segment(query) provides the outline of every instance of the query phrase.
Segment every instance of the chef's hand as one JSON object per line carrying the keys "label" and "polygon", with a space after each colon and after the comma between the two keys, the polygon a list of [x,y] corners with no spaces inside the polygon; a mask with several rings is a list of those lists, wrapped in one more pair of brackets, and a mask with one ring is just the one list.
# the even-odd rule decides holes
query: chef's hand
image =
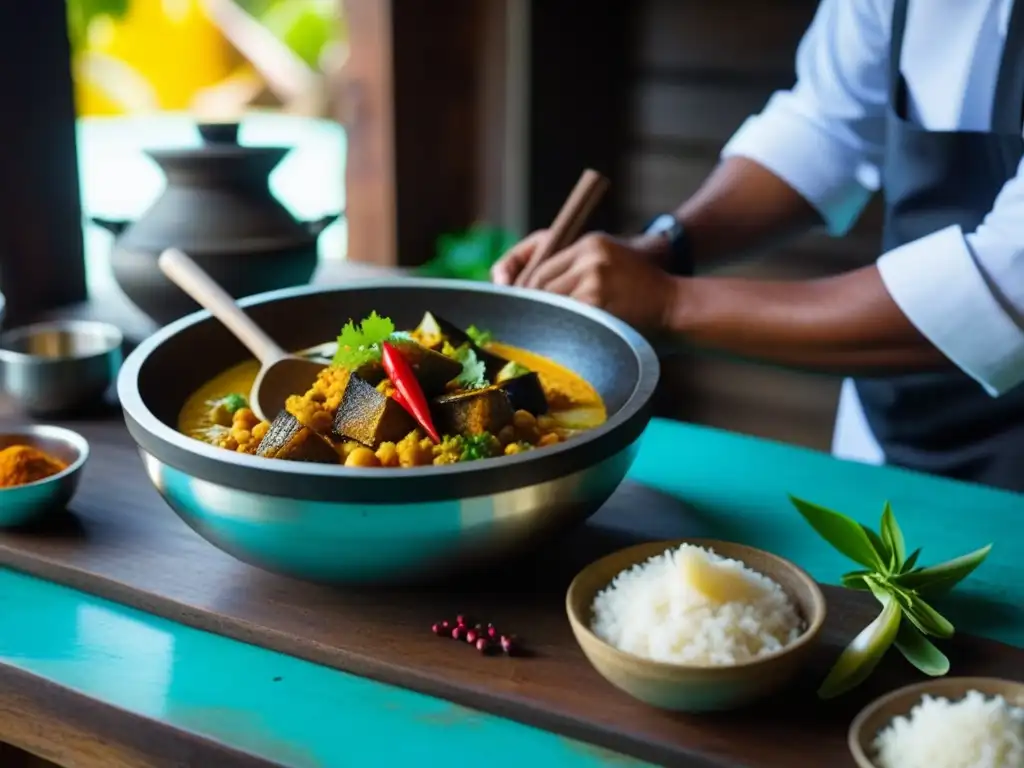
{"label": "chef's hand", "polygon": [[532,234],[511,249],[492,269],[492,279],[497,283],[545,290],[574,298],[584,303],[604,309],[640,330],[660,330],[665,328],[675,305],[678,290],[677,281],[659,266],[667,254],[659,239],[639,238],[628,240],[597,233],[588,234],[568,248],[551,256],[524,281],[521,271],[548,234],[544,229]]}

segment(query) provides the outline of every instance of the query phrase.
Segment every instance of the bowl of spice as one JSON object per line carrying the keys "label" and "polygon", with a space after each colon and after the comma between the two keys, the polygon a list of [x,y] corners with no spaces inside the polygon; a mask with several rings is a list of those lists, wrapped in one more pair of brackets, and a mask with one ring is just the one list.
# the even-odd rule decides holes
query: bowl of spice
{"label": "bowl of spice", "polygon": [[33,425],[0,434],[0,529],[21,526],[37,520],[48,513],[65,508],[77,489],[80,473],[89,455],[88,443],[81,435],[60,427],[44,425]]}
{"label": "bowl of spice", "polygon": [[949,677],[907,686],[883,696],[868,705],[852,722],[848,737],[851,752],[859,768],[1019,768],[1024,765],[1024,683],[994,678]]}

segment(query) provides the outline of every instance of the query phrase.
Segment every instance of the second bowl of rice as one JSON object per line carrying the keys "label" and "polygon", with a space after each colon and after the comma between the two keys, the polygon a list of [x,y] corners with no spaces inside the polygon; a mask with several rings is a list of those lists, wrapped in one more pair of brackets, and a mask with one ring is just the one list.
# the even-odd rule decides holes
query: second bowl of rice
{"label": "second bowl of rice", "polygon": [[827,603],[819,587],[809,575],[794,564],[762,550],[727,542],[703,539],[684,539],[641,544],[613,553],[591,564],[576,576],[567,592],[566,609],[576,639],[594,668],[612,684],[636,698],[662,709],[693,712],[735,709],[776,691],[790,681],[805,661],[824,624]]}

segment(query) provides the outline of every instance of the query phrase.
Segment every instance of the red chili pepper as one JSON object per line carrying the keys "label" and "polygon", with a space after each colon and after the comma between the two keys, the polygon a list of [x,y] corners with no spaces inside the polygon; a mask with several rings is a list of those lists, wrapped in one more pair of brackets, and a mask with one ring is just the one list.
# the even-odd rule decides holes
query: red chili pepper
{"label": "red chili pepper", "polygon": [[435,443],[440,443],[440,439],[433,424],[426,398],[414,372],[405,357],[392,345],[384,341],[381,345],[383,367],[400,397],[396,399],[413,417]]}

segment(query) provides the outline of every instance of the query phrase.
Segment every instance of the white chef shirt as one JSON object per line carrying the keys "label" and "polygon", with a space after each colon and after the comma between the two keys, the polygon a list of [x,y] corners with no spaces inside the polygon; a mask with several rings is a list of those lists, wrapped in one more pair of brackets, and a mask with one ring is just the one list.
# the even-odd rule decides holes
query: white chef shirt
{"label": "white chef shirt", "polygon": [[[831,234],[842,235],[851,227],[874,191],[868,188],[882,160],[889,79],[888,65],[893,0],[823,0],[797,51],[795,86],[774,94],[760,114],[747,119],[725,147],[722,156],[745,156],[768,168],[803,195],[821,214]],[[881,276],[892,298],[918,330],[993,397],[1006,392],[1024,380],[1024,161],[1015,177],[1006,183],[980,227],[969,233],[954,225],[884,253],[877,261]],[[910,2],[900,66],[908,89],[907,119],[930,130],[989,130],[992,103],[1013,0],[919,0]],[[867,424],[851,380],[843,385],[832,451],[834,455],[879,464],[885,459]]]}

